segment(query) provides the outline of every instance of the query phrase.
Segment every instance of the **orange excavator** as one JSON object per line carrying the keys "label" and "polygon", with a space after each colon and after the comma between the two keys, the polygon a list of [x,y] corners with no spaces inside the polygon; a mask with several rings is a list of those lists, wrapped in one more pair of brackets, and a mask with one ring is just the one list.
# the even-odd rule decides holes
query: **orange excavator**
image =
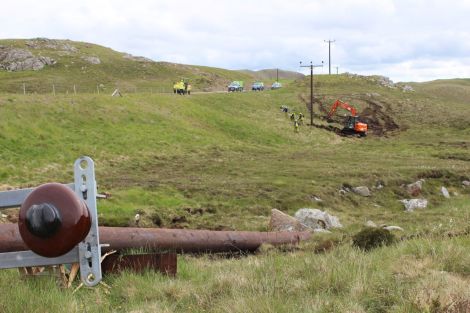
{"label": "orange excavator", "polygon": [[327,116],[327,118],[329,121],[336,111],[338,107],[340,107],[350,112],[351,114],[347,119],[343,129],[341,130],[345,134],[356,134],[362,137],[367,135],[368,125],[365,123],[360,121],[356,109],[347,103],[340,100],[336,100],[332,106]]}

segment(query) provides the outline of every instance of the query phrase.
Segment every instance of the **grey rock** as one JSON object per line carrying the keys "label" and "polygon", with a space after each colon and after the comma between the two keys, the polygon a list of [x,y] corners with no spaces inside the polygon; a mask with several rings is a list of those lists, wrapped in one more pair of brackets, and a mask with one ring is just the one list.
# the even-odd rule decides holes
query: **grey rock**
{"label": "grey rock", "polygon": [[383,86],[386,87],[391,88],[395,88],[395,85],[391,79],[387,77],[383,76],[378,76],[376,81],[377,81],[378,84]]}
{"label": "grey rock", "polygon": [[404,231],[404,229],[398,226],[383,226],[382,228],[387,230],[390,231],[396,230],[399,231]]}
{"label": "grey rock", "polygon": [[415,91],[414,88],[409,85],[405,85],[402,87],[402,91],[405,92],[413,92]]}
{"label": "grey rock", "polygon": [[330,215],[326,212],[316,209],[306,208],[302,208],[297,211],[294,216],[300,223],[312,229],[322,229],[339,228],[343,228],[337,217]]}
{"label": "grey rock", "polygon": [[310,229],[303,225],[295,218],[276,209],[271,209],[271,217],[269,227],[271,231],[290,231],[288,232],[297,231],[304,231]]}
{"label": "grey rock", "polygon": [[450,198],[450,196],[449,192],[446,187],[442,186],[440,190],[442,194],[445,198]]}
{"label": "grey rock", "polygon": [[47,65],[51,65],[57,62],[53,59],[48,57],[40,56],[34,56],[30,51],[22,49],[5,47],[0,49],[0,69],[11,71],[38,70],[42,69]]}
{"label": "grey rock", "polygon": [[422,209],[426,208],[428,204],[428,200],[426,199],[405,199],[399,201],[402,202],[404,206],[406,211],[411,212],[415,210],[416,209]]}
{"label": "grey rock", "polygon": [[347,191],[343,189],[340,189],[339,192],[340,195],[346,195]]}
{"label": "grey rock", "polygon": [[469,187],[470,185],[470,181],[466,180],[464,180],[463,182],[462,180],[462,185],[466,187]]}
{"label": "grey rock", "polygon": [[15,62],[33,57],[33,55],[30,51],[22,49],[14,48],[3,47],[0,51],[0,62],[3,63],[10,63]]}
{"label": "grey rock", "polygon": [[421,194],[423,186],[424,180],[421,179],[413,183],[406,185],[406,189],[409,195],[410,194],[412,196],[417,196]]}
{"label": "grey rock", "polygon": [[76,47],[71,44],[67,42],[52,39],[44,38],[36,38],[34,39],[28,40],[26,43],[27,46],[34,49],[43,49],[60,50],[68,52],[77,52],[78,50]]}
{"label": "grey rock", "polygon": [[94,65],[101,64],[101,60],[98,57],[94,56],[83,56],[82,59],[91,64],[96,64]]}
{"label": "grey rock", "polygon": [[124,53],[123,56],[123,58],[139,62],[151,63],[155,62],[154,61],[148,58],[147,58],[140,56],[134,56],[130,54]]}
{"label": "grey rock", "polygon": [[352,190],[355,193],[360,195],[364,197],[368,197],[372,195],[371,194],[370,189],[366,186],[360,186],[358,187],[353,187]]}
{"label": "grey rock", "polygon": [[385,183],[382,181],[377,181],[374,187],[373,188],[373,189],[380,190],[384,188],[385,187]]}
{"label": "grey rock", "polygon": [[319,197],[315,195],[313,195],[309,198],[313,201],[318,202],[323,202],[323,200]]}

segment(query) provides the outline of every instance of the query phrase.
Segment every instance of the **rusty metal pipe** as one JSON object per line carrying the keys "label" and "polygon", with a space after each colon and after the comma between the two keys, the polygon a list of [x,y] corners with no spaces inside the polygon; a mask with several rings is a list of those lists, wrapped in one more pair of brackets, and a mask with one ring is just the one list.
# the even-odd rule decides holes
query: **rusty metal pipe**
{"label": "rusty metal pipe", "polygon": [[[311,234],[307,232],[263,232],[241,231],[221,231],[199,230],[177,229],[163,229],[116,227],[99,227],[100,242],[104,244],[109,244],[109,249],[117,250],[137,248],[143,248],[193,253],[200,252],[222,252],[245,251],[254,251],[263,243],[275,245],[292,244],[296,244],[303,240],[310,238]],[[0,252],[8,252],[29,250],[23,242],[19,233],[17,224],[2,224],[0,227]]]}

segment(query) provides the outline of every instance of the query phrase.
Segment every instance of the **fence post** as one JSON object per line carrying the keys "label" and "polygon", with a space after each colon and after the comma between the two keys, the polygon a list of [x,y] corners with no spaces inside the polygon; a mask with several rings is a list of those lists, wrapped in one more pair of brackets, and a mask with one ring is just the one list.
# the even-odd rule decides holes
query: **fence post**
{"label": "fence post", "polygon": [[97,93],[100,94],[99,85],[97,85]]}
{"label": "fence post", "polygon": [[56,95],[55,86],[54,84],[52,85],[53,89],[52,87],[53,91],[53,95],[55,96]]}
{"label": "fence post", "polygon": [[74,95],[76,95],[76,85],[75,84],[73,85]]}
{"label": "fence post", "polygon": [[24,82],[23,85],[23,94],[26,95],[26,86]]}

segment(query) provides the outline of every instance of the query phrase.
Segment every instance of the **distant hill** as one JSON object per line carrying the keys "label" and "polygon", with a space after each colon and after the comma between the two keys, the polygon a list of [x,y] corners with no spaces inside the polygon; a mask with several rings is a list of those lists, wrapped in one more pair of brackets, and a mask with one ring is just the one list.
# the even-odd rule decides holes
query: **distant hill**
{"label": "distant hill", "polygon": [[[277,76],[277,69],[264,69],[262,70],[255,71],[249,70],[240,70],[240,72],[250,75],[254,77],[259,80],[275,80]],[[304,77],[304,75],[300,73],[292,71],[280,70],[279,71],[279,79],[282,80],[286,79],[291,80],[300,79]]]}
{"label": "distant hill", "polygon": [[[115,51],[99,45],[83,42],[42,38],[33,39],[12,39],[0,40],[0,92],[22,92],[23,88],[28,92],[47,93],[55,91],[60,92],[91,92],[99,90],[107,92],[115,88],[119,88],[124,91],[146,91],[171,92],[173,82],[183,78],[188,78],[193,86],[193,90],[202,91],[223,90],[232,80],[244,80],[247,85],[256,80],[266,77],[275,77],[275,70],[268,70],[256,72],[244,71],[236,71],[210,67],[178,64],[166,62],[157,62],[146,58]],[[282,71],[282,78],[294,77],[292,72]]]}

